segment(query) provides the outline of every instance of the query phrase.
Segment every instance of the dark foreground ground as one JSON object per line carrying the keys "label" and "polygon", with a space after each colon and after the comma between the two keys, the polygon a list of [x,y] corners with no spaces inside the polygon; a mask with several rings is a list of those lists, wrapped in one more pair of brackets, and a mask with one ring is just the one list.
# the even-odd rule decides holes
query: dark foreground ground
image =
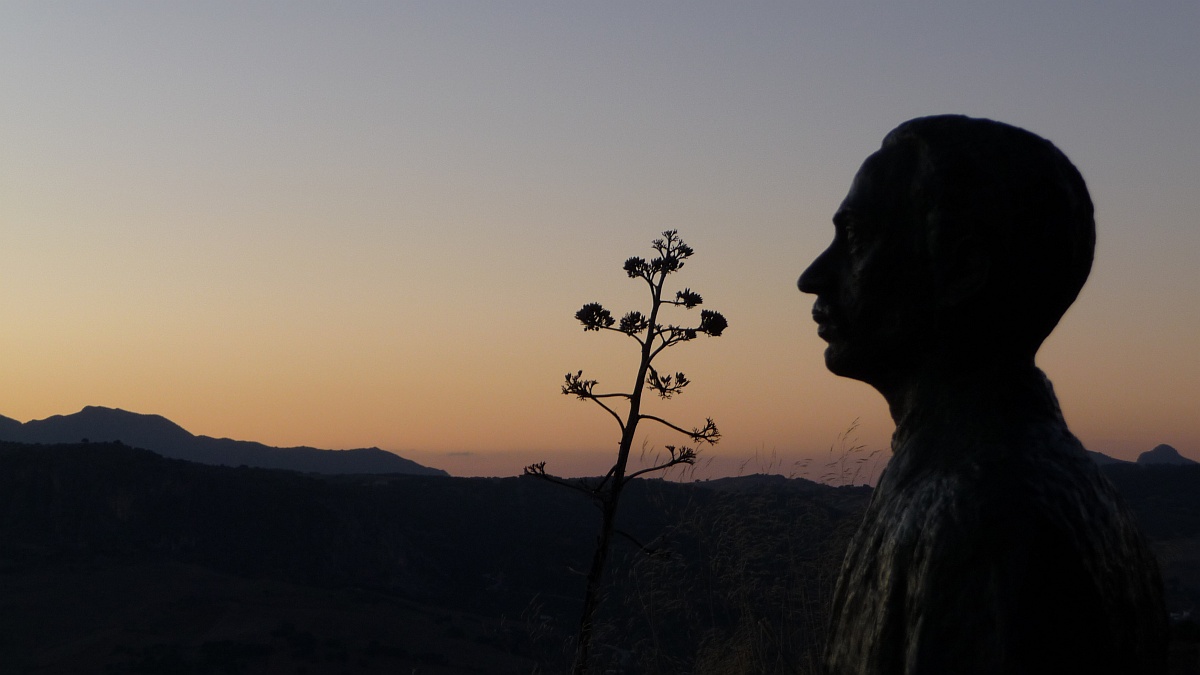
{"label": "dark foreground ground", "polygon": [[[586,567],[600,517],[587,500],[569,490],[532,479],[468,479],[408,476],[316,477],[280,471],[210,467],[174,460],[115,444],[52,446],[0,444],[0,673],[310,673],[558,673],[566,667]],[[811,673],[840,556],[871,491],[867,488],[832,488],[801,479],[750,476],[695,484],[638,481],[623,506],[625,539],[614,556],[599,634],[601,662],[611,673]],[[1183,614],[1200,602],[1200,467],[1117,466],[1106,469],[1134,508],[1163,565],[1172,610]],[[1200,629],[1188,620],[1177,623],[1172,672],[1200,673]]]}

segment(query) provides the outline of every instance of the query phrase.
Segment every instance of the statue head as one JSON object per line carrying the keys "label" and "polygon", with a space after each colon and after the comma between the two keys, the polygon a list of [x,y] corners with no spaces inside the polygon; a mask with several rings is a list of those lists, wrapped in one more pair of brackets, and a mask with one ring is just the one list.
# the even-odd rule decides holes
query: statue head
{"label": "statue head", "polygon": [[819,335],[829,343],[824,356],[831,371],[881,387],[933,362],[951,360],[954,367],[990,362],[1032,361],[1033,356],[1078,294],[1090,271],[1095,241],[1093,206],[1079,171],[1052,143],[1027,131],[995,121],[957,116],[934,116],[907,121],[885,136],[881,149],[866,159],[834,217],[835,240],[804,272],[797,283],[801,291],[817,295],[813,310]]}

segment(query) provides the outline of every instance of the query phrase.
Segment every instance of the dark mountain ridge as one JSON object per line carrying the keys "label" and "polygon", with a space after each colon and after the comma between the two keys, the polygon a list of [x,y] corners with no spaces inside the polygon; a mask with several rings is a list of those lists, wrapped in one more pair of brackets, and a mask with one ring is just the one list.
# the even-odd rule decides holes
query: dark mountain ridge
{"label": "dark mountain ridge", "polygon": [[[460,478],[433,476],[303,475],[294,472],[210,466],[171,459],[123,444],[91,442],[62,445],[0,444],[0,663],[22,663],[14,672],[79,673],[213,672],[346,672],[342,653],[362,672],[500,673],[563,670],[559,654],[577,619],[583,569],[591,554],[599,515],[577,491],[529,478]],[[686,484],[640,479],[630,485],[618,525],[624,536],[614,553],[603,623],[628,654],[658,661],[626,672],[693,672],[698,655],[731,653],[754,639],[786,639],[788,657],[800,657],[820,641],[825,609],[844,549],[870,496],[870,487],[833,487],[776,476],[749,476]],[[1196,553],[1200,551],[1200,467],[1123,464],[1104,469],[1132,506],[1162,560],[1169,593],[1183,604],[1200,600]],[[466,666],[470,655],[486,665],[501,656],[526,658],[525,667]],[[782,643],[759,645],[779,652]],[[387,624],[389,633],[367,632]]]}
{"label": "dark mountain ridge", "polygon": [[[466,636],[438,653],[450,664],[488,645],[509,654],[535,654],[523,645],[540,638],[541,672],[563,672],[562,648],[577,623],[583,580],[600,519],[596,507],[577,491],[532,478],[462,478],[431,476],[308,475],[263,469],[208,466],[167,458],[126,445],[91,442],[66,445],[0,444],[0,664],[17,657],[32,665],[25,672],[227,672],[201,668],[205,649],[223,649],[210,635],[231,635],[238,648],[277,659],[286,648],[276,636],[297,631],[340,640],[374,667],[364,672],[499,673],[499,668],[429,668],[430,662],[373,659],[369,639],[312,623],[281,626],[279,617],[321,615],[300,602],[316,591],[282,591],[280,585],[335,594],[361,625],[396,624],[396,607],[415,607],[425,614],[404,635],[441,625],[442,637]],[[799,615],[814,617],[840,562],[840,551],[869,493],[770,481],[753,492],[639,479],[628,487],[617,526],[624,533],[613,550],[610,598],[602,620],[634,642],[658,637],[655,649],[644,643],[642,653],[691,658],[700,635],[734,635],[747,597],[770,598],[779,584],[788,584]],[[685,633],[668,639],[649,630],[647,608],[657,602],[700,618],[673,627]],[[219,586],[211,595],[229,595],[228,607],[198,626],[196,603],[209,603],[195,585],[197,576]],[[345,672],[342,668],[295,659],[290,670],[265,670],[247,665],[239,672]],[[380,643],[402,646],[411,655],[424,648],[397,634]],[[150,668],[163,650],[182,665]],[[127,607],[148,607],[152,619],[129,619]],[[128,570],[140,570],[163,583],[148,586]],[[700,581],[721,593],[698,594],[693,586]],[[66,668],[65,653],[84,666]],[[70,626],[60,626],[65,617],[80,617]],[[797,576],[820,566],[821,574]],[[57,589],[87,589],[73,595]]]}
{"label": "dark mountain ridge", "polygon": [[1133,463],[1126,460],[1118,459],[1096,451],[1087,450],[1086,453],[1096,464],[1103,466],[1121,464],[1131,464]]}
{"label": "dark mountain ridge", "polygon": [[0,415],[0,441],[46,444],[90,442],[117,442],[154,452],[165,457],[213,465],[280,469],[319,474],[380,474],[449,475],[443,470],[427,467],[376,447],[347,450],[324,450],[305,446],[285,448],[277,448],[254,442],[194,435],[165,417],[97,406],[89,406],[72,415],[57,415],[24,423]]}

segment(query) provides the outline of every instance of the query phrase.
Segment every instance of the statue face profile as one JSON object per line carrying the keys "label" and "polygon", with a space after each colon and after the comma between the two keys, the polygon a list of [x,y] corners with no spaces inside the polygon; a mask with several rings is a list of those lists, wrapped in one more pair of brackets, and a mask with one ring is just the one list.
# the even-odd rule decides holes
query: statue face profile
{"label": "statue face profile", "polygon": [[901,204],[902,195],[893,178],[894,156],[885,150],[871,155],[858,171],[848,193],[833,217],[835,232],[833,243],[803,272],[797,283],[801,291],[817,295],[812,314],[818,326],[818,335],[828,343],[825,353],[826,366],[835,374],[858,379],[878,387],[906,365],[918,363],[929,339],[928,323],[933,317],[930,306],[931,294],[923,263],[916,254],[917,238]]}
{"label": "statue face profile", "polygon": [[799,276],[799,290],[817,295],[812,314],[826,343],[825,364],[835,374],[864,381],[884,393],[908,386],[932,370],[976,369],[997,362],[1032,365],[1034,354],[1076,297],[1090,271],[1095,238],[1091,201],[1080,173],[1052,143],[1025,130],[989,120],[950,115],[909,120],[887,135],[880,150],[866,159],[834,217],[834,242]]}

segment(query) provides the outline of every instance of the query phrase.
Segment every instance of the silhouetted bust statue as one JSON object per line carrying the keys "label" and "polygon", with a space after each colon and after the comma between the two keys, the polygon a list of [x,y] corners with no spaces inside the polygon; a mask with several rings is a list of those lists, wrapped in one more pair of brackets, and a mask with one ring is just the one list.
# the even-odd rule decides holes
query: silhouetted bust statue
{"label": "silhouetted bust statue", "polygon": [[990,120],[941,116],[910,120],[892,131],[864,163],[835,216],[835,240],[799,278],[799,289],[817,296],[813,309],[830,371],[868,383],[885,397],[894,420],[893,453],[847,554],[834,599],[825,661],[829,674],[1156,673],[1165,670],[1166,620],[1157,565],[1118,495],[1067,428],[1049,382],[1034,363],[1035,353],[1079,292],[1091,268],[1095,237],[1092,202],[1080,173],[1053,144],[1024,130]]}

